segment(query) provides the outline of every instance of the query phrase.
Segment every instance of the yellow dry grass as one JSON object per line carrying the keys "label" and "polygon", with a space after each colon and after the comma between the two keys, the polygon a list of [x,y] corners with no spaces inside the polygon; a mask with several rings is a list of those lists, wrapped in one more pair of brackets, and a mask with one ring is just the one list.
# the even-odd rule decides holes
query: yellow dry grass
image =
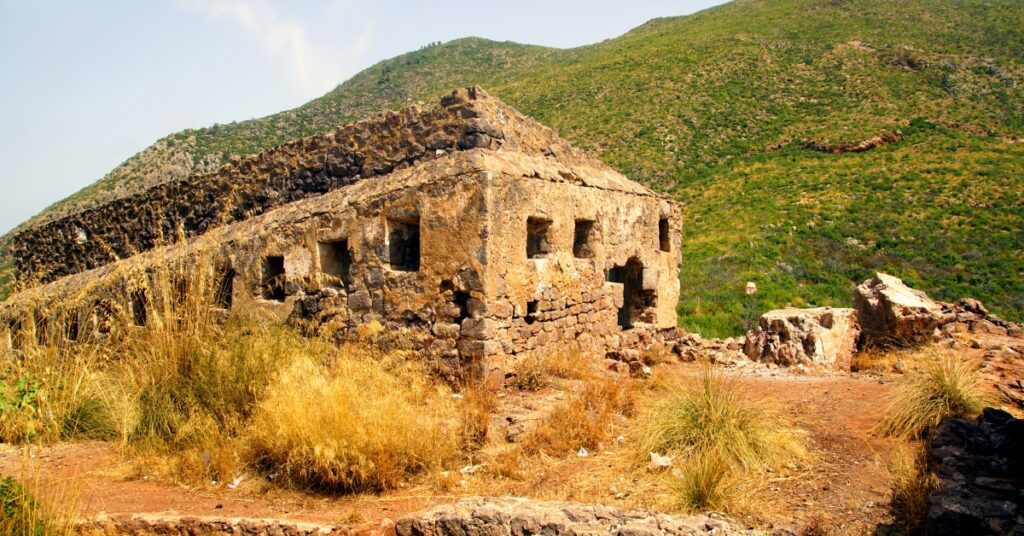
{"label": "yellow dry grass", "polygon": [[952,351],[931,348],[921,351],[922,366],[920,370],[905,377],[889,401],[885,416],[878,426],[878,432],[888,436],[915,439],[926,437],[945,417],[969,417],[977,414],[990,399],[985,390],[977,361],[968,359]]}

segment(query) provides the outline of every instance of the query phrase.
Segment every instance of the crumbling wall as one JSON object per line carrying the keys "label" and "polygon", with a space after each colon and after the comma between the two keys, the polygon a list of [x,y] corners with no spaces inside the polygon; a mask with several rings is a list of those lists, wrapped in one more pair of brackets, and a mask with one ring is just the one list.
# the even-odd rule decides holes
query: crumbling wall
{"label": "crumbling wall", "polygon": [[[679,206],[649,193],[611,191],[595,188],[579,188],[571,180],[549,181],[506,174],[493,177],[489,204],[497,208],[490,215],[487,282],[488,309],[479,322],[483,340],[473,348],[473,355],[486,358],[498,369],[528,355],[578,350],[592,355],[610,352],[635,352],[649,341],[654,327],[676,327],[675,307],[679,296],[678,268],[680,259],[681,221]],[[617,277],[630,265],[641,266],[633,293],[633,304],[640,303],[627,328],[620,324],[620,313],[630,305],[630,285]],[[527,247],[531,232],[541,227],[529,223],[543,220],[548,250],[538,254]],[[667,251],[662,251],[660,224],[667,227]],[[581,247],[581,227],[588,232],[586,247]]]}
{"label": "crumbling wall", "polygon": [[[554,165],[548,158],[479,149],[458,152],[391,173],[386,181],[362,181],[319,197],[294,202],[245,221],[219,227],[198,237],[21,292],[0,308],[0,319],[22,318],[39,310],[105,311],[126,326],[138,317],[136,298],[153,274],[169,266],[205,270],[211,283],[202,290],[214,307],[274,315],[280,321],[294,321],[314,332],[344,338],[358,332],[357,327],[378,321],[384,327],[380,343],[416,349],[449,365],[450,372],[464,372],[467,364],[503,369],[509,362],[529,355],[575,349],[594,355],[615,351],[628,358],[650,341],[655,328],[675,327],[674,307],[677,301],[680,228],[679,207],[598,167]],[[119,323],[94,313],[79,323],[82,332],[94,333],[102,325]],[[77,305],[67,305],[67,296],[81,296]],[[530,232],[543,233],[531,246]]]}
{"label": "crumbling wall", "polygon": [[164,183],[144,192],[29,228],[14,236],[9,247],[16,264],[19,288],[92,269],[183,238],[192,238],[218,226],[250,218],[297,200],[315,197],[368,178],[377,177],[453,152],[479,148],[502,149],[574,163],[587,162],[592,166],[603,166],[558,138],[553,131],[538,124],[476,87],[446,95],[435,108],[425,112],[413,107],[397,112],[386,112],[369,120],[351,123],[331,132],[298,140],[231,163],[216,172]]}

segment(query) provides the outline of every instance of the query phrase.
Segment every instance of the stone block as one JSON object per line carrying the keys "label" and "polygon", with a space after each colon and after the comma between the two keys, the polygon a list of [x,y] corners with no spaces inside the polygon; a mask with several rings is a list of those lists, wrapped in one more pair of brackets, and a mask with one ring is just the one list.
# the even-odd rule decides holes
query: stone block
{"label": "stone block", "polygon": [[823,308],[801,309],[791,308],[770,311],[761,316],[758,327],[746,335],[744,353],[752,360],[787,366],[800,365],[821,365],[849,371],[853,356],[856,352],[860,330],[856,309]]}

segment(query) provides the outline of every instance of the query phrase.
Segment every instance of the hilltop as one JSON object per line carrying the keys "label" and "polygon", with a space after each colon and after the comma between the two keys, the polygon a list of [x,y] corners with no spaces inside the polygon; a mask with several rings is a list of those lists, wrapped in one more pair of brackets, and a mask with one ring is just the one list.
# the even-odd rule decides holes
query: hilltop
{"label": "hilltop", "polygon": [[[259,119],[180,132],[163,138],[91,185],[25,223],[29,225],[169,180],[214,170],[228,161],[389,108],[432,99],[456,86],[479,85],[602,159],[626,175],[685,202],[681,313],[683,326],[712,336],[738,333],[764,309],[784,305],[827,305],[847,303],[854,282],[875,270],[891,272],[942,300],[973,294],[1010,319],[1024,319],[1024,193],[1019,183],[1024,169],[1024,4],[1011,0],[976,2],[909,0],[900,2],[821,0],[739,1],[688,16],[653,20],[620,37],[577,49],[563,50],[470,38],[428,47],[377,64],[302,107]],[[761,289],[752,303],[745,303],[741,288],[750,279]]]}

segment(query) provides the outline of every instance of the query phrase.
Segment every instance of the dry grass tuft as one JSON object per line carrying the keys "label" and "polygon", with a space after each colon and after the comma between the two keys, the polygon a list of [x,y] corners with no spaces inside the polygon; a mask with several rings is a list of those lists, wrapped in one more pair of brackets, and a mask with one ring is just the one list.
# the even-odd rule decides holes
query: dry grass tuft
{"label": "dry grass tuft", "polygon": [[488,431],[490,426],[491,414],[497,403],[496,394],[484,384],[484,382],[466,384],[461,391],[462,400],[459,406],[463,445],[468,448],[480,447],[486,440]]}
{"label": "dry grass tuft", "polygon": [[887,436],[914,439],[926,437],[945,417],[968,417],[976,415],[985,406],[989,399],[984,390],[978,362],[961,358],[954,353],[931,349],[926,356],[921,371],[908,375],[894,393],[887,407],[886,414],[876,430]]}
{"label": "dry grass tuft", "polygon": [[514,376],[513,385],[520,390],[525,391],[536,391],[541,389],[548,385],[548,372],[546,364],[544,360],[534,355],[530,355],[520,361],[514,368]]}
{"label": "dry grass tuft", "polygon": [[578,380],[590,378],[592,375],[588,359],[583,353],[575,349],[570,349],[553,353],[546,356],[543,361],[547,373],[557,378]]}
{"label": "dry grass tuft", "polygon": [[889,471],[893,479],[893,493],[892,504],[898,522],[908,534],[918,533],[922,529],[927,511],[927,499],[938,483],[937,478],[927,469],[927,445],[915,443],[901,446],[896,451],[890,466]]}
{"label": "dry grass tuft", "polygon": [[722,377],[706,363],[699,376],[690,384],[670,389],[656,402],[642,413],[634,434],[632,457],[636,466],[645,467],[649,462],[651,452],[670,457],[677,461],[679,481],[674,483],[676,494],[675,507],[688,511],[719,510],[736,511],[746,508],[743,490],[754,487],[763,478],[764,470],[805,454],[795,432],[788,429],[776,410],[765,403],[754,401],[734,383]]}
{"label": "dry grass tuft", "polygon": [[772,465],[789,456],[802,454],[803,450],[793,434],[781,427],[778,412],[766,403],[755,401],[733,382],[723,377],[709,365],[705,365],[699,377],[691,385],[672,390],[641,417],[635,452],[636,460],[647,461],[651,452],[683,457],[713,453],[719,453],[725,462],[746,469],[760,469]]}
{"label": "dry grass tuft", "polygon": [[337,357],[329,367],[308,359],[295,360],[270,387],[249,430],[250,456],[260,466],[280,472],[300,486],[346,491],[394,489],[406,476],[440,466],[455,459],[459,453],[460,439],[457,428],[458,412],[447,390],[434,384],[423,370],[410,363],[387,369],[380,362],[350,353]]}
{"label": "dry grass tuft", "polygon": [[23,473],[18,478],[8,475],[0,477],[0,534],[15,536],[64,536],[79,533],[76,529],[77,511],[79,507],[78,494],[69,481],[43,482],[37,468],[29,458],[29,450],[25,449],[22,467]]}
{"label": "dry grass tuft", "polygon": [[591,450],[597,449],[607,438],[612,424],[616,416],[630,416],[634,413],[638,389],[635,381],[604,378],[587,382],[578,393],[574,393],[565,401],[554,407],[523,439],[523,448],[528,453],[542,453],[555,456],[560,456],[577,451],[582,447]]}
{"label": "dry grass tuft", "polygon": [[522,480],[525,476],[525,468],[526,460],[524,459],[522,449],[517,446],[511,446],[498,451],[491,458],[487,466],[489,472],[493,475],[511,480]]}

